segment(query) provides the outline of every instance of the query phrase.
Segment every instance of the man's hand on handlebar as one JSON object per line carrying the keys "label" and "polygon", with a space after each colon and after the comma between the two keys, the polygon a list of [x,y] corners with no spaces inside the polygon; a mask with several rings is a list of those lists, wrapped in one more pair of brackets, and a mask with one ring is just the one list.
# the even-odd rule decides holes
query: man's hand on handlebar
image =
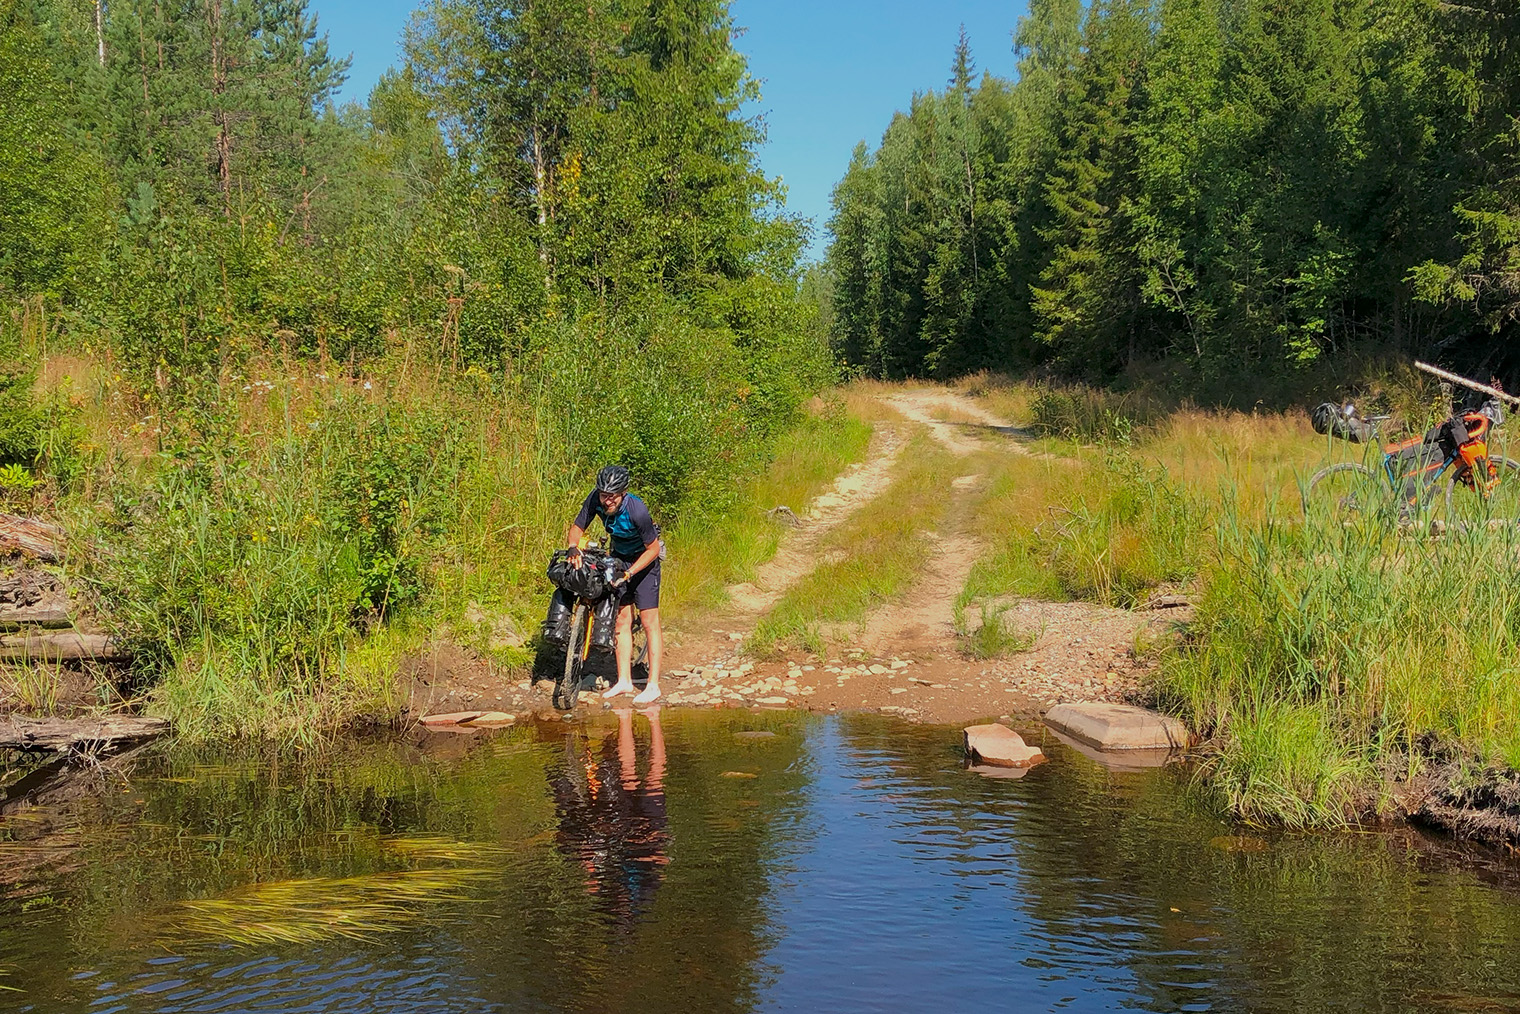
{"label": "man's hand on handlebar", "polygon": [[567,559],[573,568],[580,569],[582,562],[583,555],[581,550],[577,546],[572,546],[567,548]]}

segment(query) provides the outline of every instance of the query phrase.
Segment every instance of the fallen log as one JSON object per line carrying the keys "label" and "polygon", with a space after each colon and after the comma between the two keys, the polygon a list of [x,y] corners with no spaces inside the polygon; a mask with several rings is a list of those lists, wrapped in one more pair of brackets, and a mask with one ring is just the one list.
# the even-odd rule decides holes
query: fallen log
{"label": "fallen log", "polygon": [[1453,384],[1459,385],[1504,401],[1515,407],[1520,407],[1520,397],[1507,393],[1496,387],[1480,383],[1420,361],[1416,361],[1414,365],[1421,370]]}
{"label": "fallen log", "polygon": [[57,718],[29,718],[14,715],[0,718],[0,748],[28,751],[60,751],[86,748],[107,749],[160,736],[171,730],[167,719],[139,716],[111,715],[94,718],[65,719]]}
{"label": "fallen log", "polygon": [[36,661],[41,662],[84,661],[122,661],[130,658],[130,653],[123,649],[107,635],[68,633],[34,634],[30,633],[0,637],[0,662]]}
{"label": "fallen log", "polygon": [[56,563],[60,561],[66,533],[60,528],[33,518],[4,513],[0,513],[0,550],[19,551],[48,563]]}
{"label": "fallen log", "polygon": [[18,606],[0,601],[0,631],[12,631],[30,627],[38,627],[50,629],[64,629],[73,625],[67,606],[52,605]]}

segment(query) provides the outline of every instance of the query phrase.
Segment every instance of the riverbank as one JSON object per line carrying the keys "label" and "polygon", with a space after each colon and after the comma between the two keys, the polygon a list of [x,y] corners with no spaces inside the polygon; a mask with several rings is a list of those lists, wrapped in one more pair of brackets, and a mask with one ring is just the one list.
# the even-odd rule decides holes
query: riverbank
{"label": "riverbank", "polygon": [[[1128,418],[1121,399],[973,380],[959,389],[870,386],[882,434],[870,485],[917,520],[909,538],[922,564],[904,585],[880,589],[876,512],[860,503],[855,533],[832,511],[788,538],[804,552],[734,588],[729,609],[715,611],[674,645],[669,699],[677,704],[879,710],[914,720],[958,722],[1002,715],[1037,716],[1056,701],[1122,699],[1161,707],[1184,719],[1203,738],[1202,772],[1221,804],[1248,822],[1310,828],[1401,817],[1494,842],[1520,841],[1507,740],[1514,727],[1506,682],[1509,533],[1475,529],[1460,538],[1430,537],[1368,517],[1354,526],[1301,508],[1301,483],[1331,455],[1344,461],[1360,449],[1326,444],[1297,416],[1156,409]],[[913,481],[938,489],[941,502],[912,508]],[[908,445],[920,479],[896,462]],[[1456,604],[1446,611],[1432,608],[1432,589]],[[1083,434],[1084,418],[1108,430]]]}
{"label": "riverbank", "polygon": [[[1203,739],[1199,768],[1222,806],[1248,822],[1307,828],[1404,817],[1493,841],[1520,841],[1511,749],[1513,729],[1506,617],[1513,615],[1505,532],[1433,538],[1375,522],[1347,525],[1300,509],[1300,483],[1330,454],[1355,455],[1350,445],[1328,446],[1296,415],[1209,412],[974,377],[956,388],[858,383],[821,400],[770,445],[769,462],[743,481],[723,509],[686,516],[670,529],[665,704],[681,707],[874,711],[918,722],[961,723],[1004,716],[1033,721],[1056,702],[1120,700],[1159,707],[1183,719]],[[520,532],[512,560],[467,564],[462,575],[434,556],[431,598],[344,644],[343,671],[367,672],[377,690],[362,706],[329,710],[306,734],[352,722],[409,723],[430,712],[480,709],[549,716],[548,683],[533,683],[531,639],[547,590],[537,571],[563,519],[540,486],[538,533]],[[276,730],[307,719],[271,711]],[[509,575],[485,594],[481,577]],[[148,707],[172,714],[161,691]],[[1452,608],[1432,610],[1432,590]],[[212,726],[190,721],[191,738]]]}

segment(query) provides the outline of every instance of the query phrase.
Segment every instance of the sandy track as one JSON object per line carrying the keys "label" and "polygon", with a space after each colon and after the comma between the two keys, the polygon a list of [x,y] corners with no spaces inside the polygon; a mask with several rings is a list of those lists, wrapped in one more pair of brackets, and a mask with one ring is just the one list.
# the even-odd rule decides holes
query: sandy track
{"label": "sandy track", "polygon": [[[1033,715],[1062,700],[1123,700],[1136,694],[1145,666],[1132,651],[1140,631],[1163,635],[1175,613],[1136,613],[1089,604],[1013,600],[999,604],[1020,631],[1037,637],[1030,651],[982,662],[966,656],[954,625],[953,605],[983,547],[974,533],[960,530],[984,484],[989,455],[1028,454],[1026,431],[986,411],[971,398],[943,388],[915,388],[889,393],[880,399],[906,421],[878,422],[864,461],[849,468],[799,515],[772,559],[760,568],[753,581],[729,587],[729,606],[711,615],[675,618],[682,631],[667,638],[666,701],[673,705],[799,707],[815,710],[878,710],[917,721],[958,722],[1002,714]],[[904,448],[919,425],[965,462],[965,470],[946,487],[948,525],[944,531],[921,533],[926,550],[921,575],[901,596],[873,611],[864,622],[826,631],[833,649],[823,657],[797,652],[780,659],[755,660],[744,657],[741,643],[782,596],[821,562],[822,536],[851,520],[890,484]],[[505,686],[489,663],[454,648],[455,656],[416,660],[413,709],[482,707],[550,714],[548,684]],[[595,694],[584,694],[585,707],[599,707]]]}
{"label": "sandy track", "polygon": [[907,441],[901,426],[887,423],[876,426],[865,461],[851,466],[838,478],[830,489],[816,497],[783,540],[774,557],[759,568],[754,581],[728,586],[730,606],[722,618],[724,625],[748,627],[779,600],[786,590],[811,571],[818,563],[818,544],[822,536],[843,523],[882,492],[890,481],[891,472]]}
{"label": "sandy track", "polygon": [[[887,396],[884,401],[904,416],[927,427],[933,436],[953,452],[964,455],[987,449],[988,443],[975,433],[979,427],[990,435],[1014,438],[998,442],[999,449],[1019,453],[1029,453],[1021,441],[1032,439],[1032,433],[988,412],[970,398],[945,389],[912,389]],[[936,411],[972,420],[970,424],[936,418]]]}
{"label": "sandy track", "polygon": [[[1036,640],[1031,650],[996,660],[977,661],[965,656],[954,622],[954,603],[984,546],[973,534],[954,530],[922,533],[926,552],[921,576],[899,598],[873,611],[862,625],[839,625],[825,632],[831,644],[845,645],[822,657],[796,653],[784,660],[749,661],[740,650],[740,642],[787,588],[821,562],[816,551],[818,530],[800,529],[786,539],[775,560],[755,583],[730,589],[735,605],[709,634],[671,654],[686,665],[674,671],[672,704],[801,706],[816,710],[881,710],[919,721],[956,722],[1003,713],[1035,713],[1064,700],[1123,700],[1136,693],[1144,666],[1133,657],[1137,632],[1147,628],[1160,635],[1169,618],[1094,605],[1016,600],[1005,603],[1007,620]],[[917,388],[889,394],[881,400],[957,455],[1027,454],[1028,432],[986,411],[971,398],[940,388]],[[949,528],[967,516],[986,479],[972,467],[947,487]],[[896,429],[861,467],[877,490],[886,483],[908,433]],[[868,499],[850,497],[820,519],[829,529],[847,521]]]}

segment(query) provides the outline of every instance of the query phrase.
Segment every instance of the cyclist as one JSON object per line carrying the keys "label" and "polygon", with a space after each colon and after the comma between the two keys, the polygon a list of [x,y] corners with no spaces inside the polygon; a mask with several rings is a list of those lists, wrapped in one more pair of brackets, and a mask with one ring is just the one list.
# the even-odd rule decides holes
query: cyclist
{"label": "cyclist", "polygon": [[635,697],[634,704],[649,704],[661,696],[659,682],[662,648],[662,637],[658,607],[663,542],[646,506],[640,498],[628,492],[631,480],[628,468],[610,464],[600,471],[595,488],[586,498],[566,535],[571,564],[581,566],[579,545],[594,516],[600,518],[609,537],[611,554],[628,565],[625,574],[615,582],[615,593],[619,596],[615,638],[617,681],[603,696],[609,698],[635,692],[631,671],[633,609],[637,607],[647,637],[649,677],[645,689]]}

